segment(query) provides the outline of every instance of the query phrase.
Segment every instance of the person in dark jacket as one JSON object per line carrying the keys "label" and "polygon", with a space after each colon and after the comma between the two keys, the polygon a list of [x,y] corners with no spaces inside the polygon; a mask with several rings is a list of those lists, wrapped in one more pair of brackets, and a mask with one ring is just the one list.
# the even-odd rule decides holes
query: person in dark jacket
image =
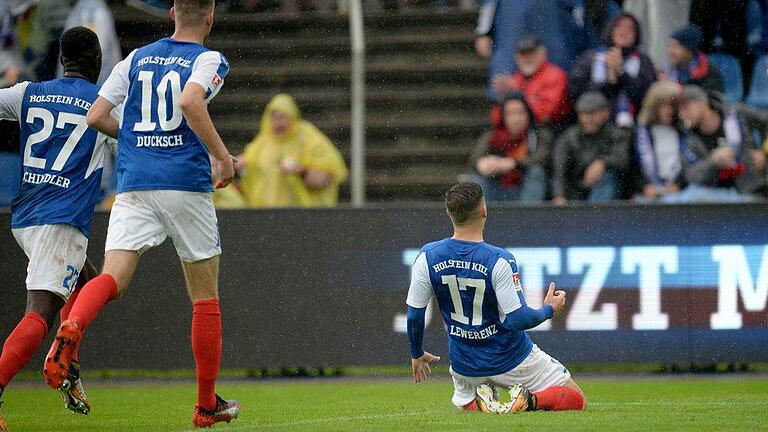
{"label": "person in dark jacket", "polygon": [[560,206],[570,200],[587,200],[591,202],[603,202],[619,198],[620,177],[625,173],[629,163],[629,134],[615,126],[610,120],[609,102],[600,92],[592,91],[582,95],[576,103],[576,110],[578,114],[578,123],[565,131],[557,140],[555,146],[553,168],[553,201]]}
{"label": "person in dark jacket", "polygon": [[640,28],[637,20],[631,14],[621,14],[607,28],[605,39],[605,46],[585,53],[578,60],[571,71],[569,82],[569,91],[572,100],[576,100],[583,94],[589,91],[600,91],[610,102],[611,115],[620,127],[630,127],[634,125],[634,117],[639,109],[646,91],[656,79],[656,72],[652,60],[637,49],[641,39]]}
{"label": "person in dark jacket", "polygon": [[691,25],[675,30],[669,39],[667,49],[671,65],[666,74],[667,79],[684,85],[689,84],[701,87],[707,91],[723,92],[724,88],[722,76],[715,66],[710,64],[706,56],[701,50],[703,35],[701,30],[697,26]]}
{"label": "person in dark jacket", "polygon": [[753,200],[756,194],[764,192],[765,187],[765,155],[757,148],[749,125],[755,120],[749,118],[746,112],[739,112],[735,107],[727,105],[722,94],[709,94],[700,87],[688,85],[684,87],[680,105],[680,116],[687,129],[686,143],[683,154],[684,172],[689,185],[679,194],[667,197],[666,202],[736,202]]}
{"label": "person in dark jacket", "polygon": [[472,167],[478,175],[488,202],[509,201],[535,202],[544,200],[548,189],[548,180],[547,171],[550,165],[552,135],[547,128],[537,128],[534,115],[524,96],[518,92],[509,95],[503,104],[503,119],[490,131],[482,136],[472,153],[470,161]]}

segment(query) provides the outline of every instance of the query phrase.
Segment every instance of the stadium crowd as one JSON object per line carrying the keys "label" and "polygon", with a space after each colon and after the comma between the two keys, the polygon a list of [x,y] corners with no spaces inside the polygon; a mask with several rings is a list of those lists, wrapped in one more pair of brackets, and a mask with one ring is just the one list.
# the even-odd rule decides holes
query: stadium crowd
{"label": "stadium crowd", "polygon": [[481,137],[470,159],[470,170],[492,201],[541,201],[550,199],[559,205],[573,200],[599,202],[620,199],[669,202],[737,202],[754,200],[766,197],[766,155],[768,139],[768,97],[768,1],[671,0],[573,1],[522,0],[513,2],[486,1],[480,11],[475,47],[478,54],[489,59],[488,95],[493,104],[490,130]]}
{"label": "stadium crowd", "polygon": [[[767,194],[768,106],[768,0],[565,0],[483,0],[480,8],[475,43],[476,53],[489,60],[487,93],[491,103],[489,128],[471,152],[469,174],[482,185],[489,201],[556,202],[631,199],[646,202],[731,202],[761,199]],[[216,205],[223,208],[336,206],[340,187],[349,174],[339,150],[320,130],[302,118],[296,102],[288,95],[277,95],[265,108],[256,136],[239,157],[237,184],[216,193]],[[104,55],[101,82],[122,57],[111,12],[103,0],[0,0],[0,88],[25,80],[48,80],[60,73],[56,41],[63,30],[83,24],[97,31]],[[0,142],[0,172],[11,172],[19,165],[17,127],[0,125],[5,139]],[[467,6],[466,0],[428,1],[384,0],[365,4],[378,7]],[[233,10],[250,11],[281,9],[289,2],[275,0],[221,2]],[[9,205],[18,185],[14,176],[0,176],[0,206]],[[104,208],[108,208],[116,180],[109,165],[103,182]],[[331,7],[336,1],[307,1],[308,8]],[[163,4],[163,0],[142,0],[144,5]]]}

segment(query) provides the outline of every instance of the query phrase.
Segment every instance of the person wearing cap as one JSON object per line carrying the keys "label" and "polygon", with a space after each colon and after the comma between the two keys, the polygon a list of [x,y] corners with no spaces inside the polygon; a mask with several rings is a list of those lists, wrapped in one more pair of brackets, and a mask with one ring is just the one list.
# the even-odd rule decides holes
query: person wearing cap
{"label": "person wearing cap", "polygon": [[681,149],[685,144],[685,134],[679,122],[677,111],[678,98],[682,90],[682,85],[671,81],[658,81],[651,86],[647,93],[638,117],[634,143],[634,148],[639,172],[637,178],[639,188],[642,192],[642,199],[651,200],[679,192],[685,184],[685,179],[682,167],[682,158]]}
{"label": "person wearing cap", "polygon": [[634,118],[650,85],[656,81],[656,70],[650,58],[638,50],[641,39],[639,23],[634,16],[625,13],[618,16],[605,30],[605,46],[587,52],[582,55],[571,70],[569,82],[569,91],[572,101],[589,91],[599,91],[609,100],[612,116],[618,125],[624,127],[634,127]]}
{"label": "person wearing cap", "polygon": [[610,109],[609,102],[601,92],[591,91],[582,95],[575,104],[579,123],[567,129],[556,141],[553,162],[553,201],[560,206],[570,200],[587,200],[591,202],[604,202],[619,198],[620,180],[629,166],[629,136],[610,121]]}
{"label": "person wearing cap", "polygon": [[533,111],[522,94],[514,93],[509,95],[503,104],[503,120],[479,139],[470,159],[471,167],[478,176],[478,183],[482,186],[487,202],[513,201],[534,202],[545,200],[548,189],[548,178],[547,171],[550,167],[553,136],[549,128],[538,128]]}
{"label": "person wearing cap", "polygon": [[549,61],[546,48],[537,36],[529,35],[517,42],[515,60],[517,71],[512,75],[498,75],[493,80],[493,84],[498,95],[504,95],[514,92],[519,92],[523,93],[535,116],[536,123],[541,126],[555,126],[564,120],[571,110],[571,106],[568,95],[567,81],[568,77],[565,71]]}
{"label": "person wearing cap", "polygon": [[[752,128],[760,124],[759,113],[740,109],[727,105],[723,95],[719,93],[708,93],[699,86],[688,85],[683,88],[680,98],[680,117],[686,129],[686,137],[682,160],[684,173],[689,184],[681,193],[664,198],[665,202],[736,202],[753,200],[756,194],[763,194],[765,189],[765,155],[757,147],[753,137]],[[768,122],[763,113],[762,126],[763,132]]]}
{"label": "person wearing cap", "polygon": [[710,64],[706,56],[701,50],[703,35],[701,30],[694,24],[675,30],[668,41],[667,50],[671,65],[666,74],[667,79],[684,85],[689,84],[701,87],[705,90],[723,92],[724,86],[721,74],[714,66]]}
{"label": "person wearing cap", "polygon": [[513,73],[516,69],[514,58],[517,42],[527,34],[538,33],[542,42],[548,49],[548,56],[552,62],[565,70],[569,70],[581,53],[597,44],[592,42],[597,28],[602,28],[605,22],[617,15],[621,8],[612,1],[593,2],[552,0],[483,0],[479,13],[475,36],[475,49],[480,56],[490,61],[488,73],[488,95],[491,102],[498,103],[503,100],[503,95],[497,95],[491,80],[498,75]]}

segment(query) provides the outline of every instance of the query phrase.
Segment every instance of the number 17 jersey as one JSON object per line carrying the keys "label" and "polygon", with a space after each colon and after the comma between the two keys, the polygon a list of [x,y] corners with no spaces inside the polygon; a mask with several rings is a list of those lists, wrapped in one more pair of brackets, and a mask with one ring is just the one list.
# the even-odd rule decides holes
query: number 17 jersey
{"label": "number 17 jersey", "polygon": [[207,149],[200,139],[187,124],[179,105],[181,94],[187,83],[198,83],[206,92],[206,102],[210,102],[219,91],[230,67],[224,56],[197,43],[177,41],[171,38],[165,38],[134,51],[114,68],[98,94],[116,106],[123,104],[122,121],[119,134],[116,169],[118,178],[117,193],[138,190],[175,190],[195,192],[212,192],[211,168]]}
{"label": "number 17 jersey", "polygon": [[407,304],[416,308],[425,308],[435,296],[449,336],[449,351],[452,370],[461,375],[471,377],[486,377],[507,373],[521,363],[532,350],[532,342],[526,332],[506,329],[501,325],[507,315],[526,305],[515,259],[508,251],[483,242],[470,242],[448,238],[423,247],[412,268],[412,275]]}

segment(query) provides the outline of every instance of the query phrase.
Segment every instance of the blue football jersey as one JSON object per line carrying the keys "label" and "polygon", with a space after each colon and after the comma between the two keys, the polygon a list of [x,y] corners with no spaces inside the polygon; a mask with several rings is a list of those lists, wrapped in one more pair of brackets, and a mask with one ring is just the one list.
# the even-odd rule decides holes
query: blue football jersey
{"label": "blue football jersey", "polygon": [[532,349],[532,341],[525,332],[504,329],[501,324],[506,315],[526,304],[519,280],[518,268],[514,257],[506,250],[481,242],[468,242],[448,238],[425,246],[414,264],[412,281],[407,304],[418,308],[426,307],[432,296],[436,297],[449,337],[449,353],[453,370],[458,374],[471,377],[491,376],[506,373],[522,362]]}
{"label": "blue football jersey", "polygon": [[69,224],[77,227],[88,237],[95,206],[99,197],[103,163],[106,152],[106,136],[88,127],[86,121],[86,113],[97,97],[98,87],[88,81],[77,78],[62,78],[51,81],[38,83],[25,83],[0,91],[0,117],[10,120],[18,120],[20,124],[20,145],[22,160],[19,168],[20,188],[12,203],[12,229],[51,224]]}
{"label": "blue football jersey", "polygon": [[186,85],[191,82],[197,83],[206,90],[208,102],[218,93],[229,70],[229,63],[219,52],[212,51],[197,43],[183,42],[165,38],[136,50],[115,67],[99,94],[116,106],[123,104],[122,119],[118,140],[117,162],[118,192],[137,190],[177,190],[197,192],[212,192],[211,169],[207,148],[187,124],[179,105],[180,96]]}

